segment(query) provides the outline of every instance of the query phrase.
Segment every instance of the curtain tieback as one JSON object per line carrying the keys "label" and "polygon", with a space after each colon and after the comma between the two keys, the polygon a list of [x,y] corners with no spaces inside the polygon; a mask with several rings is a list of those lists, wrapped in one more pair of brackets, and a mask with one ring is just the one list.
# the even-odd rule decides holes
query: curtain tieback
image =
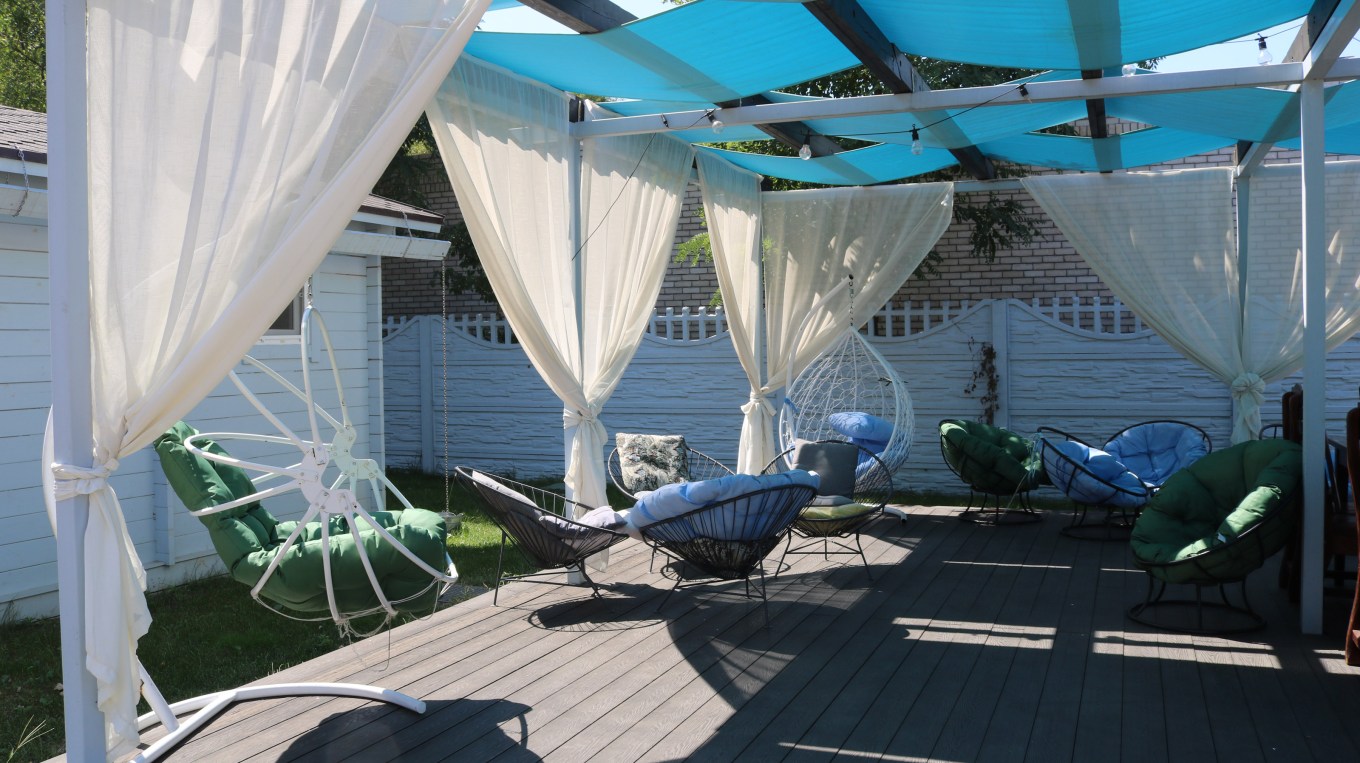
{"label": "curtain tieback", "polygon": [[99,466],[81,467],[53,462],[51,468],[56,480],[55,486],[56,500],[60,501],[69,500],[80,495],[89,495],[107,488],[107,478],[118,470],[119,464],[117,460],[112,459]]}
{"label": "curtain tieback", "polygon": [[1264,401],[1265,391],[1265,383],[1259,375],[1251,372],[1245,372],[1234,379],[1231,384],[1231,394],[1234,400],[1243,401],[1249,399],[1258,406]]}
{"label": "curtain tieback", "polygon": [[772,417],[776,415],[777,410],[772,401],[772,397],[773,393],[768,394],[752,391],[747,404],[743,405],[741,409],[748,415],[758,409],[763,409],[765,413]]}
{"label": "curtain tieback", "polygon": [[599,420],[598,415],[593,411],[582,412],[570,409],[564,409],[563,416],[563,425],[564,429],[575,427],[585,426],[602,429],[604,427]]}

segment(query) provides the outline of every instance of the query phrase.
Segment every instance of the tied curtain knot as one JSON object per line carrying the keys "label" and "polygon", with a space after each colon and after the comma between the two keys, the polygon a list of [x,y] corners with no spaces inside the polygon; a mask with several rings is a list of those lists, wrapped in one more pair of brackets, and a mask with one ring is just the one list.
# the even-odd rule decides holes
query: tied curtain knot
{"label": "tied curtain knot", "polygon": [[1231,394],[1234,400],[1240,402],[1250,402],[1259,407],[1264,401],[1265,391],[1265,383],[1259,375],[1251,372],[1245,372],[1236,377],[1231,384]]}
{"label": "tied curtain knot", "polygon": [[80,495],[90,495],[106,489],[108,477],[117,471],[119,464],[117,460],[111,459],[101,465],[90,467],[80,467],[67,464],[53,463],[50,468],[56,479],[56,501],[69,500]]}
{"label": "tied curtain knot", "polygon": [[748,403],[742,406],[743,412],[750,414],[758,410],[762,409],[766,415],[772,417],[778,412],[773,402],[773,393],[763,393],[753,390],[750,395]]}

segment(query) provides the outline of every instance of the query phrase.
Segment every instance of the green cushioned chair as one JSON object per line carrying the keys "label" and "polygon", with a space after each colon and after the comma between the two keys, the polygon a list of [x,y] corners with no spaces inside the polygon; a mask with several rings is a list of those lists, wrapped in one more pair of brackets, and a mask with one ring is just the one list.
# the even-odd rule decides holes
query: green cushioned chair
{"label": "green cushioned chair", "polygon": [[[1296,529],[1302,478],[1302,456],[1299,444],[1279,439],[1246,442],[1209,454],[1171,476],[1153,499],[1144,508],[1134,526],[1131,543],[1135,563],[1149,574],[1148,597],[1128,611],[1132,619],[1155,627],[1193,633],[1243,632],[1264,626],[1264,619],[1252,611],[1246,597],[1245,578],[1285,545]],[[1195,585],[1196,593],[1194,600],[1163,600],[1166,584]],[[1229,604],[1224,586],[1230,583],[1242,583],[1242,607]],[[1202,588],[1218,585],[1222,602],[1203,602]],[[1206,626],[1204,619],[1206,609],[1220,614],[1221,624]],[[1171,613],[1193,607],[1190,617],[1178,619]]]}
{"label": "green cushioned chair", "polygon": [[[970,503],[961,518],[1000,523],[1035,521],[1039,519],[1030,506],[1027,497],[1029,490],[1047,483],[1039,455],[1030,440],[1012,431],[979,422],[957,419],[945,419],[939,425],[941,450],[946,464],[970,489]],[[993,496],[996,500],[991,512],[987,512],[987,496]],[[974,496],[980,496],[978,509],[973,508]]]}
{"label": "green cushioned chair", "polygon": [[[259,492],[243,469],[196,455],[184,442],[199,432],[181,421],[154,442],[171,488],[207,528],[214,548],[235,580],[253,587],[252,594],[296,614],[331,613],[330,594],[334,596],[335,611],[350,617],[384,610],[383,603],[364,567],[370,565],[382,595],[399,611],[430,613],[438,593],[437,581],[373,527],[358,519],[357,540],[344,515],[330,515],[325,527],[329,540],[323,543],[321,521],[311,522],[299,528],[297,522],[279,522],[257,500],[216,512],[207,511]],[[427,565],[437,570],[447,567],[444,524],[438,513],[412,508],[400,512],[364,511],[396,541]],[[199,440],[200,447],[211,454],[226,455],[218,444]]]}

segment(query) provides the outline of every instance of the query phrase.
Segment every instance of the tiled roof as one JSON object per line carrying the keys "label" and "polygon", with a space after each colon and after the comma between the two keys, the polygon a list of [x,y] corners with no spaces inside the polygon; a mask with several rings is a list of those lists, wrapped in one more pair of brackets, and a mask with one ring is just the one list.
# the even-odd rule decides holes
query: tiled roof
{"label": "tiled roof", "polygon": [[47,160],[46,115],[42,114],[0,105],[0,158],[19,159],[45,164]]}
{"label": "tiled roof", "polygon": [[[0,158],[19,160],[41,164],[47,164],[47,127],[45,114],[0,105]],[[358,211],[379,216],[440,225],[444,220],[437,214],[417,207],[374,195],[368,195]]]}

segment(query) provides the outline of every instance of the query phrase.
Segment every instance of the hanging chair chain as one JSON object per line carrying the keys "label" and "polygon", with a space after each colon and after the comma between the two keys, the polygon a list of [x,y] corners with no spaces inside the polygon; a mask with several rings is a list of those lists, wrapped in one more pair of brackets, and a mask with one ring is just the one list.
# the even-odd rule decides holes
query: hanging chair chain
{"label": "hanging chair chain", "polygon": [[855,305],[854,277],[853,273],[848,273],[848,290],[849,306],[848,310],[849,318],[849,330],[854,331],[856,327],[854,311]]}

